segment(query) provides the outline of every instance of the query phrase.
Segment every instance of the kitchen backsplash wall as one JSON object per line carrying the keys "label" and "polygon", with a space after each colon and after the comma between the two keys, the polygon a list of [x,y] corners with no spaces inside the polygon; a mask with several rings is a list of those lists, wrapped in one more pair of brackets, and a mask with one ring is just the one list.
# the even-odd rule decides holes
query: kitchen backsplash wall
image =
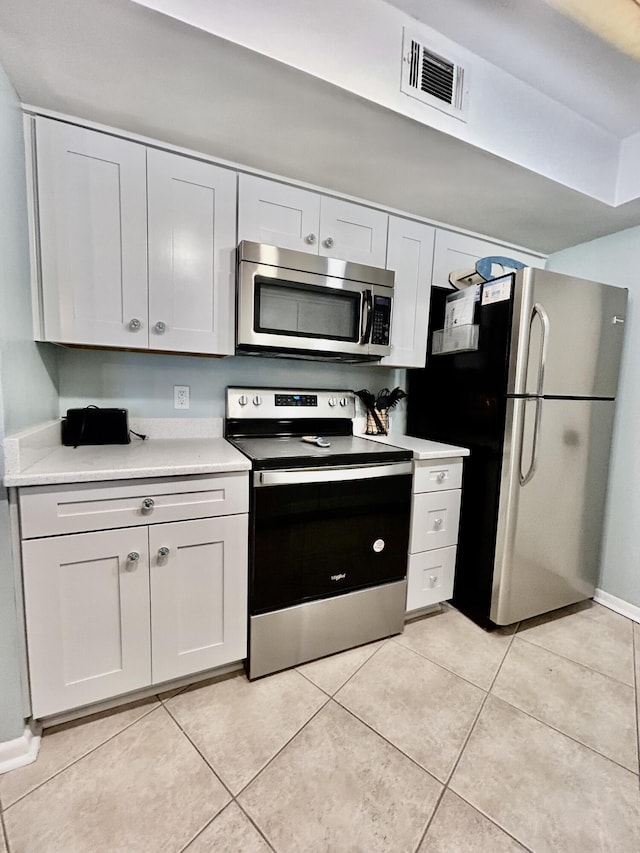
{"label": "kitchen backsplash wall", "polygon": [[[224,417],[225,389],[229,385],[284,386],[348,389],[367,388],[374,392],[386,387],[404,386],[406,371],[378,366],[338,364],[263,357],[231,357],[222,359],[158,354],[89,350],[58,347],[58,361],[61,415],[68,408],[90,404],[125,407],[133,417]],[[173,385],[188,385],[190,389],[190,410],[175,410],[173,404]],[[399,406],[392,423],[395,430],[403,427],[403,409]]]}

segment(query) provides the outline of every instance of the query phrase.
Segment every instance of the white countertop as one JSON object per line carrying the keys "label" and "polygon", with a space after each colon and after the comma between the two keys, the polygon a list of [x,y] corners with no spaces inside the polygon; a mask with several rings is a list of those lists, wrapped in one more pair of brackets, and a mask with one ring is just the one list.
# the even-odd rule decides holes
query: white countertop
{"label": "white countertop", "polygon": [[470,455],[470,449],[397,433],[392,433],[386,436],[363,436],[370,440],[405,449],[412,450],[414,460],[426,460],[440,458],[447,458],[462,457]]}
{"label": "white countertop", "polygon": [[[218,435],[198,436],[150,437],[144,441],[134,437],[129,445],[100,445],[68,447],[59,445],[59,422],[42,426],[5,441],[6,474],[4,482],[6,486],[26,486],[170,476],[181,476],[250,470],[251,463],[244,455]],[[166,435],[166,431],[158,429],[160,435]]]}

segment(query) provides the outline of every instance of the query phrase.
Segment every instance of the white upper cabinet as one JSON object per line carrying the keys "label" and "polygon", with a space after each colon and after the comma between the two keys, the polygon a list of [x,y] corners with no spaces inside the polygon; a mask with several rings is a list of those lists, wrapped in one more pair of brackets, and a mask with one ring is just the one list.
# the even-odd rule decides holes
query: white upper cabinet
{"label": "white upper cabinet", "polygon": [[318,232],[320,216],[320,196],[312,192],[276,182],[247,175],[239,175],[238,207],[238,239],[251,241],[314,254],[318,254]]}
{"label": "white upper cabinet", "polygon": [[[542,268],[545,264],[545,260],[534,255],[507,247],[482,239],[442,229],[436,231],[432,284],[436,286],[449,287],[449,273],[460,270],[475,268],[475,264],[480,258],[492,256],[502,256],[519,261],[528,266]],[[496,267],[496,275],[506,272],[511,272],[511,268]]]}
{"label": "white upper cabinet", "polygon": [[183,352],[230,354],[234,352],[234,295],[235,219],[236,173],[204,162],[149,148],[147,155],[148,203],[149,307],[149,348]]}
{"label": "white upper cabinet", "polygon": [[233,352],[236,188],[235,172],[187,157],[153,149],[106,134],[39,117],[36,121],[36,154],[43,339],[56,342],[225,355]]}
{"label": "white upper cabinet", "polygon": [[137,144],[63,123],[37,118],[37,172],[44,334],[46,340],[68,343],[146,348],[148,344],[147,315],[147,238],[145,148]]}
{"label": "white upper cabinet", "polygon": [[425,363],[434,242],[434,228],[419,222],[391,216],[389,222],[386,268],[395,271],[395,280],[391,343],[392,347],[391,355],[382,359],[381,366],[424,367]]}
{"label": "white upper cabinet", "polygon": [[239,179],[238,228],[238,240],[247,240],[378,267],[385,267],[388,215],[384,212],[254,176],[241,175]]}

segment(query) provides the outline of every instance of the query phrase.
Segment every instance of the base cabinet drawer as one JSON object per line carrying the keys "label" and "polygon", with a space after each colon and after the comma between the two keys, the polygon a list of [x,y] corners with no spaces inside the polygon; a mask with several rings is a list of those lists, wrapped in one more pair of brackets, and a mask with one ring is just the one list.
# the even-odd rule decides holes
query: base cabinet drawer
{"label": "base cabinet drawer", "polygon": [[413,493],[452,490],[461,488],[463,463],[461,459],[446,459],[433,461],[415,461],[413,488]]}
{"label": "base cabinet drawer", "polygon": [[156,478],[152,480],[110,481],[99,483],[28,487],[20,491],[20,506],[22,538],[29,538],[161,523],[248,512],[248,476],[246,472],[233,472],[222,474],[195,475],[187,478]]}
{"label": "base cabinet drawer", "polygon": [[456,546],[409,555],[407,578],[407,612],[423,608],[451,598],[453,594],[453,588],[455,568]]}
{"label": "base cabinet drawer", "polygon": [[437,548],[448,547],[457,544],[461,495],[461,490],[434,492],[429,492],[413,495],[411,525],[410,554]]}

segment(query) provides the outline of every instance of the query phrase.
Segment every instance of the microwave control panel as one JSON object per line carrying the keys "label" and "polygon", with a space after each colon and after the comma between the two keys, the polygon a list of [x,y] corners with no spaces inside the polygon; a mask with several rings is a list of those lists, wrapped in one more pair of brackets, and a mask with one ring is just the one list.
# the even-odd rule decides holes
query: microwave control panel
{"label": "microwave control panel", "polygon": [[390,341],[391,307],[392,301],[390,297],[378,296],[374,296],[372,314],[373,314],[370,343],[376,345],[388,346]]}

